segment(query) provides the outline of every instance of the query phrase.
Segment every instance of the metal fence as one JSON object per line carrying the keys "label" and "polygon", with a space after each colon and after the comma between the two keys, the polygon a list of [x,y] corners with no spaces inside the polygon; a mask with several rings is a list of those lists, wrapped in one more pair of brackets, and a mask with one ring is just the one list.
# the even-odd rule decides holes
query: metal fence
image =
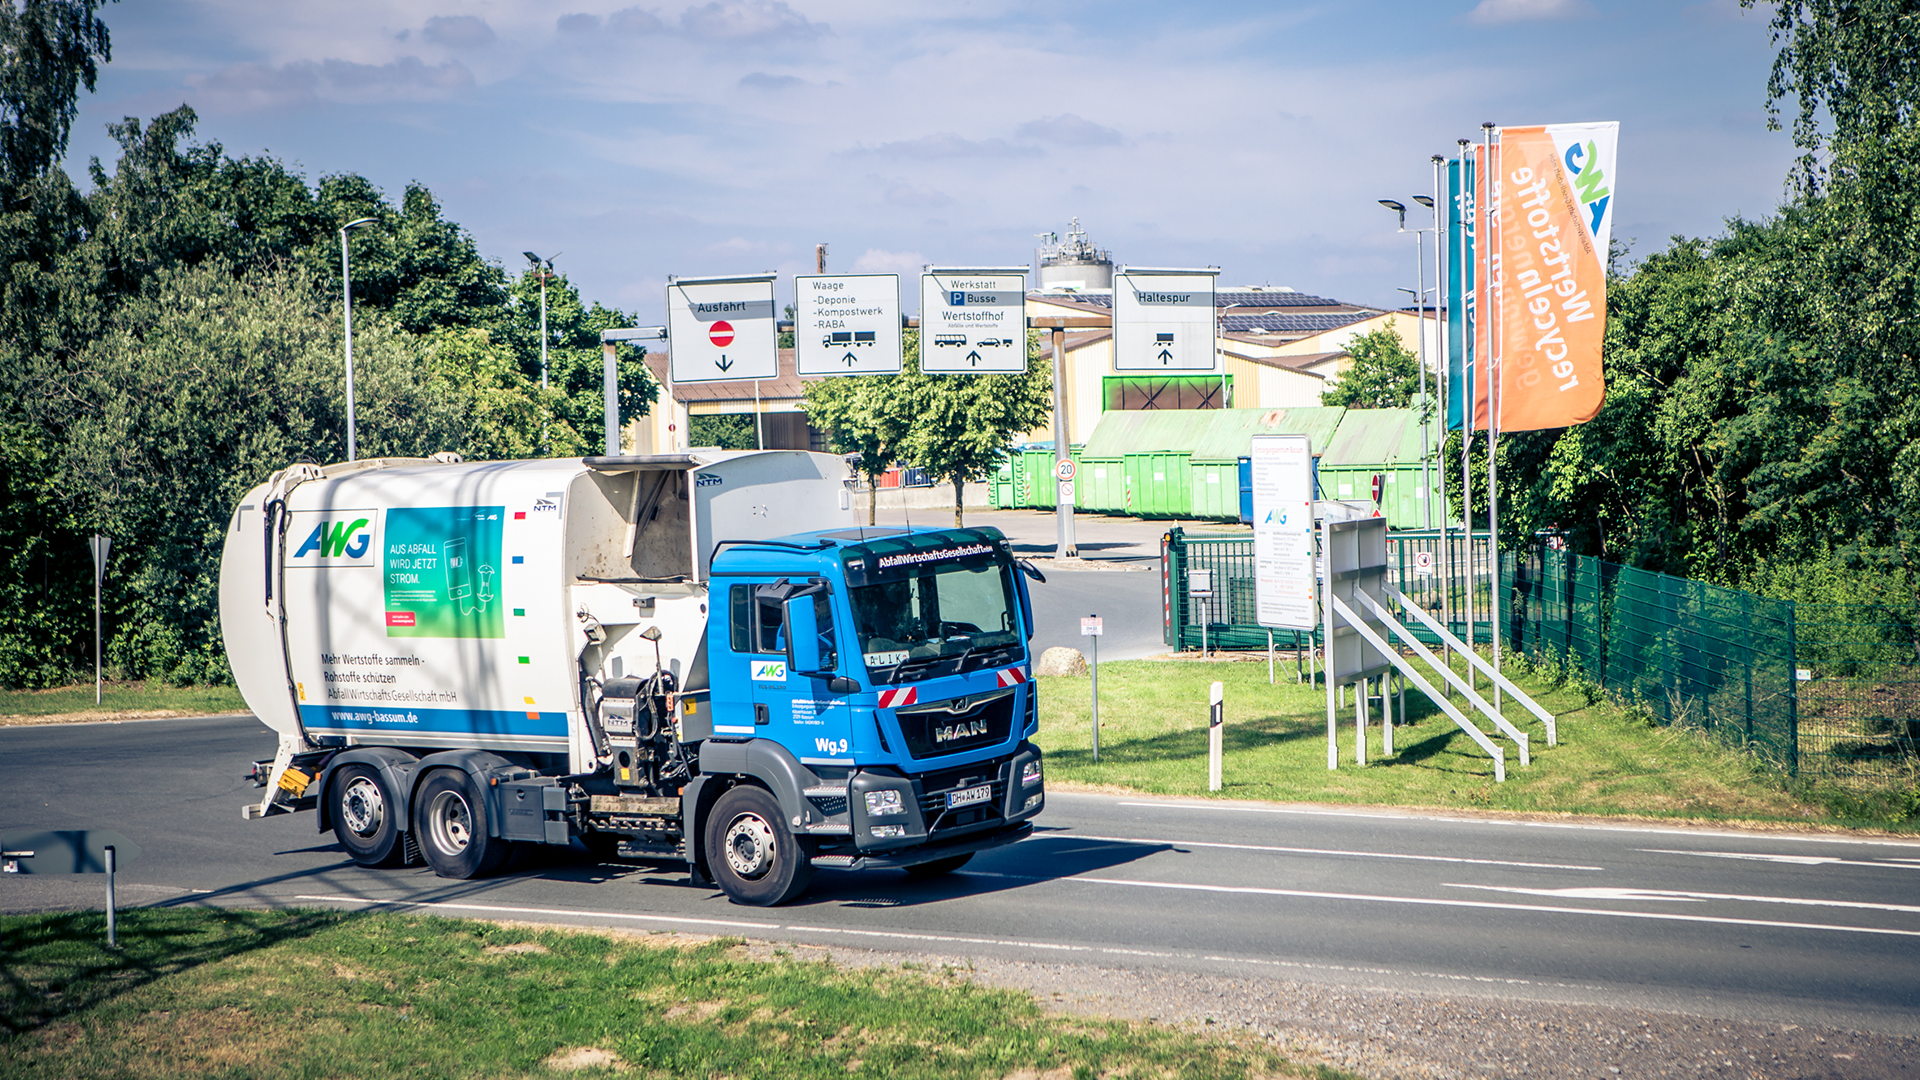
{"label": "metal fence", "polygon": [[1792,773],[1802,768],[1796,708],[1794,603],[1538,547],[1526,553],[1502,552],[1502,643],[1511,650],[1575,666],[1599,682],[1612,697],[1642,706],[1663,723],[1701,728]]}
{"label": "metal fence", "polygon": [[1838,779],[1880,782],[1920,780],[1920,639],[1920,609],[1910,605],[1826,604],[1796,604],[1799,730],[1803,766]]}
{"label": "metal fence", "polygon": [[[1643,706],[1661,723],[1700,728],[1794,776],[1850,783],[1912,783],[1920,779],[1920,606],[1800,604],[1538,547],[1502,555],[1498,606],[1503,649],[1566,664],[1598,682],[1611,697]],[[1270,639],[1255,610],[1253,550],[1249,535],[1187,535],[1175,528],[1163,540],[1164,642],[1181,651],[1207,647],[1231,650],[1265,650]],[[1466,638],[1465,599],[1473,597],[1473,641],[1490,641],[1493,590],[1484,535],[1472,537],[1470,573],[1463,536],[1451,535],[1452,580],[1441,573],[1434,532],[1392,533],[1390,580],[1424,608],[1438,614],[1444,593],[1451,630]],[[1273,644],[1282,650],[1318,646],[1318,632],[1274,631]],[[1188,596],[1189,573],[1212,570],[1213,597]]]}

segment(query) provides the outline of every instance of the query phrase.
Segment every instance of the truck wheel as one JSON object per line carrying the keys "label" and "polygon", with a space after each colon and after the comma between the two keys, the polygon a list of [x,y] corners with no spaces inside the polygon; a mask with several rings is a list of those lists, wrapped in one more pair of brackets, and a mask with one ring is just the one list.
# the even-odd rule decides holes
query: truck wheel
{"label": "truck wheel", "polygon": [[945,875],[961,868],[973,857],[972,852],[918,864],[905,868],[907,875],[916,878],[930,878]]}
{"label": "truck wheel", "polygon": [[720,888],[736,903],[757,906],[774,906],[795,898],[806,890],[813,870],[807,852],[784,824],[778,804],[771,794],[760,788],[742,785],[725,792],[713,806],[706,828],[707,862]]}
{"label": "truck wheel", "polygon": [[431,774],[416,799],[415,832],[427,864],[440,876],[459,879],[482,877],[497,871],[511,853],[511,843],[488,835],[482,793],[464,772],[444,768]]}
{"label": "truck wheel", "polygon": [[351,764],[342,768],[331,780],[329,813],[337,840],[356,863],[364,867],[383,868],[399,866],[404,861],[405,849],[398,826],[398,804],[382,774],[375,768],[362,764]]}

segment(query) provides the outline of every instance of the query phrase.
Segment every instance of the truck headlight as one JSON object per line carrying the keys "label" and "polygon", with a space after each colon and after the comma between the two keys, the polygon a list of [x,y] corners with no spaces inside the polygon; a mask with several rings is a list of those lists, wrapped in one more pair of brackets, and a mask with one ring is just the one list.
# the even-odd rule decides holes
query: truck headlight
{"label": "truck headlight", "polygon": [[897,824],[872,826],[870,833],[875,839],[886,838],[899,838],[905,836],[905,826]]}
{"label": "truck headlight", "polygon": [[1042,782],[1042,768],[1040,760],[1036,759],[1025,763],[1021,778],[1023,786],[1029,786]]}
{"label": "truck headlight", "polygon": [[[883,789],[864,792],[864,797],[867,814],[871,817],[905,814],[906,810],[901,798],[901,792],[897,789]],[[876,831],[875,835],[881,835]]]}

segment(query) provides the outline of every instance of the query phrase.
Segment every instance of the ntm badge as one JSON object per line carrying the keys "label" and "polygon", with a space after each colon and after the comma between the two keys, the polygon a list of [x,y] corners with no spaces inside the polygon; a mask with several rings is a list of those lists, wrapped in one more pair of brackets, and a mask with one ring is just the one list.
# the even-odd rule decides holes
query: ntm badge
{"label": "ntm badge", "polygon": [[[300,515],[320,518],[294,553],[295,565],[335,564],[371,565],[362,561],[372,548],[374,536],[371,518],[349,514],[345,515]],[[298,529],[290,531],[298,536]]]}

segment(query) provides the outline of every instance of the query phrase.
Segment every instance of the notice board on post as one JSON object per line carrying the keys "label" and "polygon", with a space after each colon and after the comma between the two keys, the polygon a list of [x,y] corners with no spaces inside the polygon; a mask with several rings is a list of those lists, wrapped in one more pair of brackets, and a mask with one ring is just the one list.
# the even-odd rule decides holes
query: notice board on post
{"label": "notice board on post", "polygon": [[1311,631],[1320,621],[1316,603],[1315,539],[1312,509],[1312,457],[1309,437],[1302,435],[1255,435],[1251,439],[1253,518],[1257,621],[1263,628]]}
{"label": "notice board on post", "polygon": [[1329,647],[1326,662],[1329,678],[1329,695],[1333,686],[1383,674],[1392,667],[1389,658],[1336,614],[1328,596],[1336,596],[1384,641],[1388,635],[1383,623],[1354,598],[1361,591],[1383,607],[1389,602],[1385,592],[1388,563],[1386,548],[1387,523],[1382,517],[1362,520],[1322,522],[1325,580],[1323,584],[1323,631]]}

